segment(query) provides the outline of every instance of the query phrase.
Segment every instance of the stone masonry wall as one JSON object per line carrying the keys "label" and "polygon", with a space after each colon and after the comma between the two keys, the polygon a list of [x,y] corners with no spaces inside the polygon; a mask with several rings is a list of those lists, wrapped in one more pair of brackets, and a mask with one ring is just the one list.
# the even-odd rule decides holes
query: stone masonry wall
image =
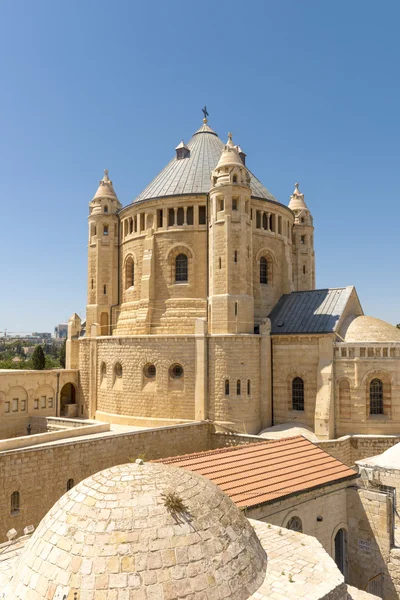
{"label": "stone masonry wall", "polygon": [[[246,433],[257,433],[261,430],[260,411],[260,347],[261,337],[257,335],[231,336],[213,336],[209,338],[209,418],[213,421],[236,424],[239,431]],[[229,395],[225,395],[225,380],[229,380]],[[237,393],[237,384],[240,380],[240,394]],[[248,381],[250,381],[250,394],[248,394]]]}
{"label": "stone masonry wall", "polygon": [[[195,345],[195,337],[147,336],[143,337],[115,338],[97,338],[97,410],[108,413],[139,417],[181,419],[194,419]],[[175,364],[180,364],[184,370],[183,377],[174,380],[169,369]],[[152,380],[145,376],[144,367],[149,364],[156,366],[156,375]],[[121,380],[115,379],[114,368],[117,362],[121,363],[123,374]],[[101,368],[104,362],[107,375],[102,377]]]}
{"label": "stone masonry wall", "polygon": [[[343,527],[347,530],[348,525],[347,510],[347,487],[353,483],[348,481],[324,487],[268,504],[258,507],[247,509],[246,514],[249,518],[255,519],[283,527],[287,527],[289,520],[295,516],[301,519],[304,534],[311,535],[319,541],[330,556],[334,558],[334,539],[338,530]],[[317,521],[317,517],[322,517],[322,521]]]}
{"label": "stone masonry wall", "polygon": [[[317,391],[317,383],[319,359],[319,341],[317,336],[301,336],[283,337],[272,337],[274,413],[274,425],[289,422],[294,422],[308,426],[314,430],[315,406]],[[292,380],[296,377],[301,377],[304,382],[304,411],[292,410]]]}
{"label": "stone masonry wall", "polygon": [[[35,448],[27,448],[0,453],[0,541],[5,541],[8,529],[15,528],[21,535],[24,527],[31,524],[36,526],[50,508],[67,490],[67,481],[73,478],[74,484],[94,473],[117,464],[128,462],[141,456],[147,460],[207,450],[211,448],[212,425],[207,423],[194,424],[112,435],[82,440],[63,441]],[[14,491],[20,492],[20,512],[14,515],[10,515],[10,498]]]}
{"label": "stone masonry wall", "polygon": [[370,579],[379,573],[383,573],[383,597],[387,600],[394,600],[399,598],[387,568],[387,564],[389,560],[391,543],[391,527],[392,529],[390,499],[385,493],[358,488],[349,489],[347,510],[348,512],[349,532],[347,544],[348,558],[348,580],[350,584],[365,590]]}
{"label": "stone masonry wall", "polygon": [[25,435],[30,416],[56,416],[60,408],[60,394],[63,387],[66,383],[71,383],[77,388],[78,376],[78,371],[63,369],[38,371],[30,370],[0,370],[0,439]]}

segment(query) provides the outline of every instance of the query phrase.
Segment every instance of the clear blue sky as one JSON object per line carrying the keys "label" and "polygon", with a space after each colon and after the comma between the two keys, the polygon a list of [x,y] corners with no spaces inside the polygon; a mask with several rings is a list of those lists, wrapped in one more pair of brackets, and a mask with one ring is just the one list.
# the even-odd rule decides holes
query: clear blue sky
{"label": "clear blue sky", "polygon": [[209,123],[224,140],[229,129],[247,153],[248,166],[281,203],[287,203],[297,179],[314,216],[318,287],[356,285],[365,312],[395,323],[400,322],[398,229],[399,213],[399,121],[400,93],[398,24],[400,20],[399,1],[343,0],[280,0],[199,2],[71,0],[67,2],[3,0],[1,7],[0,66],[0,163],[1,167],[0,328],[15,331],[51,330],[75,311],[84,316],[86,297],[87,207],[107,166],[122,204],[128,204],[173,156],[174,148],[183,137],[186,141],[200,125],[204,103],[210,111]]}

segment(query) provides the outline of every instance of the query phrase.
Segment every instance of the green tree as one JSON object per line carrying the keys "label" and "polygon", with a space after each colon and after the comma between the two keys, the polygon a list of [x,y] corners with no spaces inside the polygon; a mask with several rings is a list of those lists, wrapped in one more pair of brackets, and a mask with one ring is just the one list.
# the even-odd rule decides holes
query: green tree
{"label": "green tree", "polygon": [[60,354],[59,358],[60,364],[62,368],[65,368],[66,362],[66,340],[64,340],[60,350]]}
{"label": "green tree", "polygon": [[395,326],[400,329],[400,323]]}
{"label": "green tree", "polygon": [[45,367],[46,362],[45,355],[43,349],[41,345],[37,345],[32,355],[32,363],[33,369],[38,370],[43,370]]}

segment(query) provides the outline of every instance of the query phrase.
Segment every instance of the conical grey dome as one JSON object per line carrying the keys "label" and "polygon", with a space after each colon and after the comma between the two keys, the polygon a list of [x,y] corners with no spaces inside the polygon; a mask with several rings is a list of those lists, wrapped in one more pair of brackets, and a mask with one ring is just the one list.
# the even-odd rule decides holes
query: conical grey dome
{"label": "conical grey dome", "polygon": [[[166,166],[135,200],[136,203],[147,199],[186,194],[207,194],[210,189],[211,173],[216,166],[224,149],[225,145],[215,132],[205,123],[192,137],[187,145],[190,151],[190,155],[182,159],[173,158]],[[272,195],[250,171],[250,186],[254,197],[277,201]]]}

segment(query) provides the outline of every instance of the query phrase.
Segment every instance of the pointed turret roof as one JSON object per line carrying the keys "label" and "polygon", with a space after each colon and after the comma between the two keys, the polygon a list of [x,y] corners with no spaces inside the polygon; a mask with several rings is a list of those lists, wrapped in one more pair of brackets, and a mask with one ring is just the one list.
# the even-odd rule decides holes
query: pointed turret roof
{"label": "pointed turret roof", "polygon": [[[225,147],[224,143],[207,123],[207,119],[203,119],[203,124],[193,135],[187,145],[191,155],[183,160],[177,160],[176,155],[135,200],[136,202],[148,199],[185,194],[207,194],[210,189],[211,174],[218,162]],[[250,185],[253,197],[261,198],[276,201],[272,194],[268,191],[256,177],[250,173]]]}
{"label": "pointed turret roof", "polygon": [[237,165],[243,167],[243,162],[239,155],[238,147],[234,145],[232,138],[232,133],[228,133],[228,140],[222,153],[217,164],[217,168],[222,166],[231,165]]}
{"label": "pointed turret roof", "polygon": [[294,191],[290,198],[289,207],[291,210],[295,211],[308,210],[308,208],[304,200],[304,194],[301,193],[299,189],[299,183],[297,183],[296,182]]}
{"label": "pointed turret roof", "polygon": [[117,196],[114,190],[112,182],[108,176],[108,169],[105,169],[103,178],[99,181],[99,186],[94,197],[95,198],[107,197],[118,200]]}

